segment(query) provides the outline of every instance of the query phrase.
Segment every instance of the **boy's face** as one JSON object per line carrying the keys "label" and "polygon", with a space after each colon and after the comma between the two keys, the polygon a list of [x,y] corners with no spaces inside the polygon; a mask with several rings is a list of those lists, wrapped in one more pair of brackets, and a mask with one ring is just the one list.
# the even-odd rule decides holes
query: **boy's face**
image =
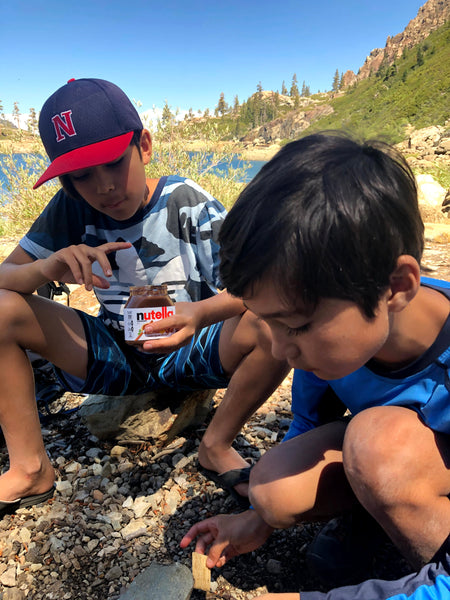
{"label": "boy's face", "polygon": [[369,319],[354,302],[339,299],[327,298],[321,300],[313,312],[308,312],[300,305],[289,305],[280,296],[275,285],[267,280],[259,283],[255,288],[252,295],[243,298],[246,306],[269,325],[272,337],[272,355],[279,360],[287,360],[291,367],[309,371],[322,379],[329,380],[338,379],[355,371],[376,355],[387,341],[390,329],[390,319],[387,300],[388,292],[381,298],[374,319]]}
{"label": "boy's face", "polygon": [[116,220],[121,221],[128,219],[134,215],[138,209],[147,203],[149,199],[146,185],[145,166],[151,158],[151,139],[149,133],[144,130],[141,139],[141,157],[136,146],[132,143],[121,156],[114,162],[73,172],[68,175],[75,189],[90,206]]}

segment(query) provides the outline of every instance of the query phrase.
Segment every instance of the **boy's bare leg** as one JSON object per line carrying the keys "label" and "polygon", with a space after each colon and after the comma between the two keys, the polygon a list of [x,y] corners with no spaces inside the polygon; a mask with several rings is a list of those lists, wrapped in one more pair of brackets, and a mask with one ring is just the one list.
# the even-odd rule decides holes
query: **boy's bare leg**
{"label": "boy's bare leg", "polygon": [[348,426],[339,421],[322,426],[275,447],[265,454],[253,469],[250,480],[250,501],[264,521],[274,528],[287,528],[299,522],[327,518],[352,507],[358,501],[370,512],[413,566],[419,568],[433,557],[448,537],[450,526],[450,436],[443,434],[437,434],[423,424],[415,412],[407,408],[386,406],[368,409],[353,417]]}
{"label": "boy's bare leg", "polygon": [[304,521],[315,521],[329,518],[355,506],[357,501],[345,476],[342,460],[342,446],[347,425],[345,422],[337,421],[322,426],[298,436],[269,450],[258,462],[252,470],[250,482],[250,499],[255,509],[267,524],[274,528],[288,528]]}
{"label": "boy's bare leg", "polygon": [[[275,360],[271,354],[270,328],[263,322],[257,319],[253,313],[246,311],[242,316],[229,319],[224,322],[219,344],[219,353],[223,367],[227,373],[233,373],[227,390],[201,442],[199,449],[199,462],[204,467],[221,473],[229,470],[248,466],[247,462],[230,446],[245,423],[273,392],[286,376],[290,369],[286,362]],[[248,484],[239,484],[235,489],[241,494],[246,495]]]}
{"label": "boy's bare leg", "polygon": [[35,397],[33,373],[24,349],[31,349],[66,370],[80,377],[85,377],[87,362],[87,350],[82,323],[75,311],[57,303],[35,296],[22,296],[14,292],[0,291],[0,422],[8,449],[10,465],[9,470],[0,476],[0,500],[7,501],[47,491],[54,481],[54,471],[44,448]]}
{"label": "boy's bare leg", "polygon": [[404,407],[385,406],[368,409],[355,416],[349,425],[344,442],[344,460],[347,476],[359,501],[383,527],[396,545],[414,567],[419,568],[431,559],[444,542],[450,531],[450,435],[436,433],[424,425],[416,413]]}
{"label": "boy's bare leg", "polygon": [[196,539],[196,552],[208,554],[208,566],[222,566],[234,556],[254,550],[262,545],[274,529],[289,527],[303,521],[317,520],[338,514],[355,505],[357,501],[346,479],[342,462],[342,447],[347,423],[339,421],[324,425],[272,448],[264,454],[252,470],[250,475],[249,498],[255,510],[248,510],[234,515],[217,515],[195,524],[182,539],[181,547],[185,548]]}

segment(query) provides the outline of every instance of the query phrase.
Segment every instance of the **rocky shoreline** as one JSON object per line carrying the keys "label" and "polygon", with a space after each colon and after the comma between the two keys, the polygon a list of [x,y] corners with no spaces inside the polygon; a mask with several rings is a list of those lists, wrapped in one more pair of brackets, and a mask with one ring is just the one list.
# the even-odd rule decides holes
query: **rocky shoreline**
{"label": "rocky shoreline", "polygon": [[[221,142],[220,147],[223,151],[228,149],[234,153],[241,155],[243,160],[256,160],[267,161],[271,159],[280,148],[280,144],[263,144],[259,145],[235,143],[236,142]],[[25,153],[34,152],[39,139],[28,136],[26,139],[18,140],[0,140],[0,154],[5,153]],[[202,141],[186,140],[184,142],[186,151],[200,151],[206,148],[206,142]]]}

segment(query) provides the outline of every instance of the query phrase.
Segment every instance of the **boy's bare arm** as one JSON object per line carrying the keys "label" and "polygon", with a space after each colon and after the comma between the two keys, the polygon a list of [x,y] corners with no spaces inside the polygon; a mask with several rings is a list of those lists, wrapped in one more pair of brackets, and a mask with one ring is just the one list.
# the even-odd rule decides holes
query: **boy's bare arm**
{"label": "boy's bare arm", "polygon": [[7,289],[23,293],[32,293],[39,287],[49,281],[47,278],[46,280],[40,271],[39,266],[19,245],[13,251],[3,262],[0,266],[0,289]]}
{"label": "boy's bare arm", "polygon": [[[0,288],[7,289],[23,293],[31,293],[44,284],[50,281],[63,281],[67,283],[85,284],[86,289],[91,290],[94,285],[103,288],[108,288],[109,284],[106,278],[111,275],[111,266],[107,257],[109,253],[130,247],[130,243],[124,242],[102,244],[94,249],[83,244],[71,246],[60,250],[43,259],[33,260],[19,245],[0,266]],[[92,272],[92,264],[97,261],[100,265],[106,277],[99,277]]]}
{"label": "boy's bare arm", "polygon": [[201,321],[200,326],[203,327],[208,326],[214,323],[222,321],[232,317],[240,315],[245,312],[246,308],[242,300],[230,294],[225,290],[222,292],[209,298],[193,303],[194,305],[201,315]]}

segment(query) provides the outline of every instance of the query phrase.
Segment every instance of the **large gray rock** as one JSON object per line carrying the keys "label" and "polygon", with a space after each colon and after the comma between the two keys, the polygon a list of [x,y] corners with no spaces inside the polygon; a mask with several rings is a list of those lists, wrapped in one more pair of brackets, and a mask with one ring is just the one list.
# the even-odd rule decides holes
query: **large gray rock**
{"label": "large gray rock", "polygon": [[203,390],[191,392],[178,392],[171,390],[159,390],[136,396],[113,396],[93,395],[88,397],[80,408],[79,413],[90,432],[100,439],[114,439],[120,441],[148,441],[162,443],[168,443],[178,435],[188,426],[197,426],[204,421],[210,409],[215,390]]}
{"label": "large gray rock", "polygon": [[193,578],[189,569],[184,565],[177,563],[170,565],[162,565],[153,563],[136,577],[124,593],[120,595],[119,600],[189,600],[193,587]]}

